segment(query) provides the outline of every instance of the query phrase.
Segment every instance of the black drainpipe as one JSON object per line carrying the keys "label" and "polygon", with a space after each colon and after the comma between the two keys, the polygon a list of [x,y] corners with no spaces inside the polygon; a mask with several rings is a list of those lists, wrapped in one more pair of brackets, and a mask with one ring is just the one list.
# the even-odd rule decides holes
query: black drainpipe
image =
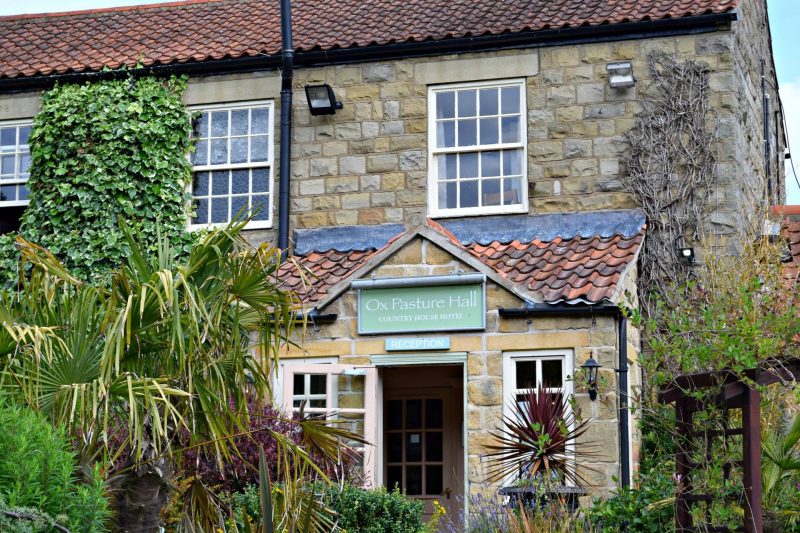
{"label": "black drainpipe", "polygon": [[627,325],[627,318],[618,306],[607,304],[585,305],[563,305],[535,304],[529,307],[517,308],[499,308],[499,316],[506,318],[523,318],[541,316],[612,316],[617,320],[619,341],[618,360],[619,385],[618,389],[619,405],[619,451],[621,470],[621,486],[629,487],[631,478],[630,465],[628,387]]}
{"label": "black drainpipe", "polygon": [[292,89],[294,53],[292,41],[291,10],[291,0],[280,0],[282,46],[281,90],[280,159],[279,195],[278,247],[285,255],[288,250],[289,220],[289,192],[291,144],[292,108]]}

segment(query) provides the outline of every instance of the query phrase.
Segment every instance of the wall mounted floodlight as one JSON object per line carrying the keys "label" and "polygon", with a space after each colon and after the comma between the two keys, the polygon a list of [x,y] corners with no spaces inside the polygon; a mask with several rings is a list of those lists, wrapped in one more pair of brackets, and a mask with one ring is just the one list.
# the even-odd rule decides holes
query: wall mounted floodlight
{"label": "wall mounted floodlight", "polygon": [[592,401],[596,400],[597,396],[598,380],[598,371],[601,366],[594,358],[592,353],[587,360],[581,367],[583,371],[586,382],[588,386],[588,391],[591,402]]}
{"label": "wall mounted floodlight", "polygon": [[624,61],[622,62],[613,62],[607,64],[608,82],[609,86],[613,88],[627,88],[635,86],[636,79],[633,74],[632,67],[632,63],[629,61]]}
{"label": "wall mounted floodlight", "polygon": [[695,251],[693,247],[686,245],[684,237],[679,235],[675,240],[675,251],[679,258],[683,260],[686,264],[690,265],[694,264],[695,260]]}
{"label": "wall mounted floodlight", "polygon": [[328,115],[335,114],[337,109],[342,109],[342,104],[336,100],[333,90],[330,85],[326,84],[320,85],[310,85],[304,86],[311,115]]}

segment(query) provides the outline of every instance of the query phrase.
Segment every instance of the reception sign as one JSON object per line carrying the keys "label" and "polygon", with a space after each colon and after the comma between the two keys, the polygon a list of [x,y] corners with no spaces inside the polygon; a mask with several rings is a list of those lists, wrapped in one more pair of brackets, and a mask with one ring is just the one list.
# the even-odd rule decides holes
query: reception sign
{"label": "reception sign", "polygon": [[480,330],[485,328],[485,280],[482,274],[456,276],[437,276],[421,278],[362,280],[353,283],[354,288],[359,289],[358,314],[359,334],[401,333],[444,331]]}

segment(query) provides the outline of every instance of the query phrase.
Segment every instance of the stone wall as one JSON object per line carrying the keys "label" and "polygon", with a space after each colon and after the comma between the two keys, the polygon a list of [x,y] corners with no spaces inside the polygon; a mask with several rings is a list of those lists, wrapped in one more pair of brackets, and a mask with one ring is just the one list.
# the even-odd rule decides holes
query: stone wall
{"label": "stone wall", "polygon": [[[451,340],[451,352],[467,352],[467,430],[468,476],[471,492],[476,493],[494,489],[487,477],[486,460],[481,458],[492,438],[488,432],[500,423],[503,407],[503,353],[522,351],[568,349],[574,351],[574,368],[579,368],[591,351],[602,366],[600,392],[597,402],[591,402],[579,381],[575,386],[577,403],[584,417],[592,419],[589,430],[576,449],[579,457],[587,442],[598,443],[594,455],[584,463],[581,472],[586,478],[592,495],[608,494],[615,486],[612,476],[619,476],[616,376],[613,370],[617,365],[617,333],[614,320],[609,317],[505,319],[498,316],[498,308],[521,307],[523,302],[502,288],[487,281],[487,326],[484,332],[447,333]],[[308,328],[301,348],[292,348],[282,357],[303,357],[306,362],[313,362],[314,357],[338,356],[340,364],[370,365],[370,355],[385,354],[384,338],[380,336],[357,336],[356,292],[350,290],[325,308],[325,312],[337,313],[338,319],[332,324]],[[449,274],[459,270],[468,272],[473,270],[428,241],[418,240],[411,242],[372,272],[378,277],[416,276]],[[629,360],[634,365],[638,357],[638,335],[632,327],[630,331]]]}

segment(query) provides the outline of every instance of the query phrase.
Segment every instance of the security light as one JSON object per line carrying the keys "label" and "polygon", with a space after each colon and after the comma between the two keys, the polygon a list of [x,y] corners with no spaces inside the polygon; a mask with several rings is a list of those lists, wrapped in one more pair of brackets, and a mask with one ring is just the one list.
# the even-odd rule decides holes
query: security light
{"label": "security light", "polygon": [[682,247],[678,249],[680,257],[686,262],[690,264],[694,263],[695,257],[695,253],[693,247]]}
{"label": "security light", "polygon": [[328,115],[335,114],[336,110],[342,108],[342,103],[337,101],[332,88],[327,84],[320,85],[310,85],[304,86],[311,115]]}
{"label": "security light", "polygon": [[622,62],[614,62],[607,64],[608,82],[609,86],[613,88],[625,88],[634,87],[636,80],[632,71],[632,64],[629,60]]}
{"label": "security light", "polygon": [[589,395],[591,402],[597,399],[597,387],[598,371],[601,366],[593,357],[591,353],[588,359],[581,367],[583,371],[586,382],[589,388]]}

